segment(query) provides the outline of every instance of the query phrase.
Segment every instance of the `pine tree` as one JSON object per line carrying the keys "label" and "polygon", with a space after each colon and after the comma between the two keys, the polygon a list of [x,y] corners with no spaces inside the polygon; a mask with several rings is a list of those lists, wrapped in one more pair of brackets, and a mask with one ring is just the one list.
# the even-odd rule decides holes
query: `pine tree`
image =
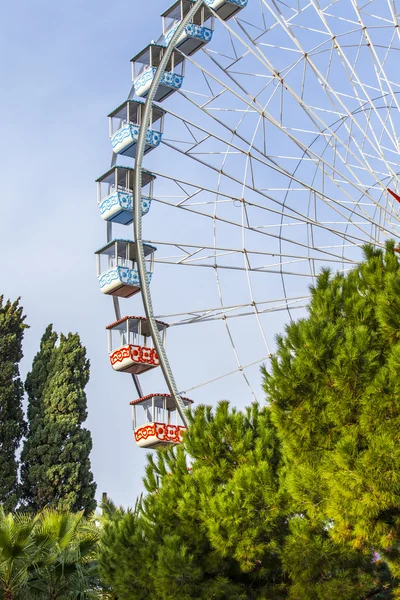
{"label": "pine tree", "polygon": [[35,359],[32,371],[27,379],[26,385],[32,404],[29,408],[30,427],[28,439],[24,449],[24,488],[30,509],[37,510],[49,506],[76,511],[84,510],[87,514],[95,508],[94,496],[96,488],[91,471],[89,454],[92,448],[91,433],[82,426],[87,417],[87,403],[84,389],[89,379],[89,362],[78,334],[60,335],[59,346],[55,345],[57,337],[49,326],[42,340],[41,349]]}
{"label": "pine tree", "polygon": [[49,324],[41,340],[40,349],[33,361],[31,372],[26,376],[25,389],[28,395],[27,415],[28,419],[28,432],[21,455],[21,480],[22,496],[25,506],[38,509],[37,496],[38,475],[41,467],[41,452],[46,440],[41,438],[45,432],[43,425],[44,411],[43,400],[43,394],[49,375],[58,336],[56,332],[53,332],[52,325]]}
{"label": "pine tree", "polygon": [[19,363],[23,357],[22,346],[24,331],[27,327],[23,313],[23,309],[19,304],[19,299],[12,304],[9,300],[5,303],[3,296],[0,296],[0,501],[4,506],[6,510],[13,510],[19,501],[18,478],[18,462],[15,455],[26,429],[22,411],[23,385],[19,376]]}
{"label": "pine tree", "polygon": [[385,251],[365,247],[365,261],[346,274],[332,275],[326,270],[319,277],[312,294],[308,317],[289,325],[284,336],[278,338],[278,350],[272,362],[271,373],[264,372],[266,390],[271,404],[272,418],[278,429],[287,466],[286,483],[295,504],[295,509],[315,523],[325,523],[331,539],[352,544],[353,548],[367,552],[374,548],[390,566],[395,577],[400,575],[400,267],[393,243],[389,242]]}
{"label": "pine tree", "polygon": [[145,481],[148,494],[134,511],[124,514],[120,511],[105,525],[100,563],[104,579],[113,589],[119,600],[170,600],[179,598],[205,600],[211,598],[220,599],[261,598],[268,588],[276,600],[284,597],[285,580],[277,551],[285,533],[285,514],[279,507],[277,469],[279,458],[276,436],[271,428],[267,409],[260,411],[256,405],[245,414],[232,410],[225,401],[219,405],[214,414],[209,407],[199,406],[190,417],[190,429],[182,446],[157,453],[156,458],[149,456]]}
{"label": "pine tree", "polygon": [[362,600],[383,589],[379,568],[371,560],[371,552],[361,552],[347,544],[330,539],[326,523],[313,524],[294,510],[284,484],[286,467],[282,459],[279,440],[268,407],[253,406],[243,413],[230,408],[227,402],[222,402],[213,413],[210,407],[199,406],[189,417],[190,428],[182,444],[177,448],[163,450],[148,458],[145,481],[147,496],[141,500],[135,510],[126,512],[107,507],[99,561],[103,578],[113,589],[119,600],[210,600],[284,600]]}

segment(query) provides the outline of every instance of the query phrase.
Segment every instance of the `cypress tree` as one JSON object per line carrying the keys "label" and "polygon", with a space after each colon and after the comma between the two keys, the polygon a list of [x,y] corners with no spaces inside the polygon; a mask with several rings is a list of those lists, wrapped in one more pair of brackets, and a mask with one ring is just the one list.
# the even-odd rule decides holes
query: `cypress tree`
{"label": "cypress tree", "polygon": [[0,502],[4,504],[5,510],[13,510],[17,504],[19,499],[18,478],[18,462],[15,455],[26,429],[22,411],[23,385],[19,375],[19,363],[23,357],[22,346],[24,331],[27,327],[23,313],[23,309],[19,304],[19,299],[12,304],[9,300],[5,303],[3,296],[0,296]]}
{"label": "cypress tree", "polygon": [[58,347],[56,343],[57,337],[49,326],[42,340],[41,349],[35,360],[32,371],[26,383],[28,393],[33,401],[29,409],[30,421],[30,434],[25,447],[24,458],[24,488],[29,505],[34,511],[49,506],[76,511],[84,510],[87,514],[95,508],[94,496],[96,488],[91,471],[89,454],[92,448],[91,433],[82,426],[87,417],[87,403],[84,389],[89,379],[89,361],[86,357],[86,350],[82,345],[78,334],[60,335]]}
{"label": "cypress tree", "polygon": [[21,455],[21,480],[22,498],[26,506],[35,509],[39,508],[37,501],[37,485],[40,468],[42,447],[47,441],[41,438],[45,432],[43,426],[44,409],[43,404],[43,392],[47,382],[58,336],[53,330],[52,325],[49,324],[41,340],[40,348],[33,361],[32,368],[26,378],[25,387],[28,397],[27,413],[28,421],[28,432]]}

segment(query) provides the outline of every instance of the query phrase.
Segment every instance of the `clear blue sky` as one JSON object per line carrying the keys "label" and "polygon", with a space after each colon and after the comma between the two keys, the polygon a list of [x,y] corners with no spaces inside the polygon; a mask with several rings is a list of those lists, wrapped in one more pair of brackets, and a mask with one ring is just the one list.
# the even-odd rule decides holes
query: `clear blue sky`
{"label": "clear blue sky", "polygon": [[[130,58],[161,33],[160,13],[170,5],[169,0],[133,1],[121,0],[54,3],[47,0],[13,3],[6,0],[0,10],[0,75],[3,85],[0,97],[1,133],[0,156],[3,195],[0,240],[3,260],[1,293],[12,299],[21,296],[30,328],[26,333],[22,374],[25,378],[43,332],[50,322],[58,332],[79,331],[92,365],[91,380],[87,389],[89,416],[87,424],[93,435],[92,465],[99,496],[106,491],[117,503],[132,505],[141,489],[146,453],[138,449],[133,440],[129,402],[136,397],[131,377],[113,372],[109,363],[105,326],[114,320],[111,298],[101,295],[96,278],[94,252],[105,243],[105,226],[97,211],[95,179],[109,168],[111,152],[106,115],[126,98],[131,85]],[[240,251],[220,258],[229,266],[246,260],[240,249],[273,253],[273,257],[257,259],[258,271],[247,278],[246,271],[218,270],[225,306],[259,302],[308,293],[309,274],[307,210],[312,220],[315,200],[307,186],[291,186],[291,181],[262,162],[253,162],[254,193],[250,192],[246,142],[235,140],[242,152],[230,151],[227,130],[209,119],[212,110],[220,110],[229,128],[239,128],[239,134],[261,148],[262,136],[268,144],[267,158],[278,159],[300,179],[322,187],[321,206],[315,209],[315,218],[358,235],[360,231],[340,219],[332,202],[323,203],[325,193],[340,201],[343,191],[337,180],[327,185],[312,160],[303,160],[302,144],[312,143],[314,152],[323,152],[326,164],[336,164],[335,145],[327,145],[324,132],[318,139],[314,125],[288,91],[282,98],[264,63],[248,54],[238,68],[237,82],[254,92],[280,126],[267,125],[265,134],[257,112],[248,109],[246,97],[216,94],[207,119],[199,109],[194,117],[192,105],[177,94],[165,103],[179,118],[168,115],[164,141],[182,142],[183,117],[222,137],[221,145],[215,138],[196,150],[239,180],[238,186],[228,178],[217,188],[218,169],[202,169],[193,157],[188,161],[166,143],[146,158],[145,167],[167,176],[158,178],[161,199],[170,193],[166,178],[176,177],[229,194],[229,201],[218,206],[218,216],[240,223],[243,208],[231,196],[256,202],[245,217],[256,230],[243,234],[244,228],[218,223],[216,234],[217,244]],[[190,327],[174,327],[169,334],[167,346],[181,390],[238,368],[223,320]],[[220,306],[214,269],[193,269],[157,264],[152,283],[156,314],[187,312]],[[330,96],[313,70],[304,68],[285,31],[270,27],[265,51],[277,72],[296,60],[297,69],[289,69],[285,80],[302,98],[305,75],[305,102],[317,106],[324,118],[336,120]],[[213,221],[156,202],[143,224],[145,240],[214,245]],[[243,366],[266,356],[266,348],[254,315],[228,322]],[[249,403],[251,396],[240,373],[189,393],[196,402],[212,403],[227,396],[236,407]],[[340,60],[331,61],[328,45],[313,58],[347,99],[351,111],[360,101],[349,96]],[[321,21],[312,8],[299,15],[297,32],[308,49],[321,42],[315,32]],[[322,228],[314,230],[313,248],[337,247],[339,264],[343,238]],[[269,343],[282,328],[288,313],[279,312],[260,316]],[[375,86],[376,69],[370,64],[370,51],[365,45],[358,71],[370,86]],[[205,92],[207,85],[195,66],[188,64],[185,79],[191,90]],[[143,376],[144,393],[165,391],[160,371]],[[344,125],[339,133],[362,167],[365,157]],[[231,42],[218,23],[211,49],[225,52]],[[143,314],[139,296],[120,305],[124,314]],[[351,190],[356,202],[360,197],[360,185],[350,166],[341,163],[349,182],[357,183]],[[305,277],[287,276],[284,291],[279,271],[281,251],[284,268]],[[256,22],[260,2],[249,2],[245,18]],[[357,111],[357,117],[371,139],[369,112]],[[260,392],[259,362],[246,371]],[[287,200],[288,211],[281,220],[275,201]],[[306,216],[302,224],[292,219],[290,206]],[[361,185],[380,193],[374,177]],[[388,74],[396,70],[397,58],[385,62]],[[281,222],[286,239],[281,247],[277,236]],[[345,11],[334,25],[339,31],[348,15]],[[272,277],[261,270],[269,260],[272,271]],[[297,136],[301,144],[293,143],[285,131]],[[349,55],[356,46],[350,33]],[[289,257],[304,255],[294,266]],[[347,213],[350,220],[359,218],[356,211]],[[272,204],[260,192],[268,190]],[[126,228],[121,236],[130,237],[133,233]],[[211,213],[215,207],[205,194]],[[208,56],[207,69],[215,69]],[[375,164],[380,165],[379,147]],[[240,182],[247,181],[245,192]]]}
{"label": "clear blue sky", "polygon": [[25,337],[22,371],[26,374],[46,325],[52,322],[57,331],[79,331],[91,359],[92,375],[87,391],[89,411],[88,425],[92,432],[94,445],[92,464],[99,495],[105,490],[119,503],[132,504],[141,485],[145,455],[138,450],[133,442],[128,401],[135,398],[130,376],[117,376],[109,367],[105,326],[113,320],[110,302],[100,294],[95,275],[94,251],[104,242],[104,228],[96,206],[95,179],[108,168],[111,155],[106,114],[127,96],[130,85],[130,58],[151,39],[158,36],[161,26],[159,14],[169,4],[163,0],[140,3],[132,0],[51,2],[47,0],[13,2],[5,0],[0,7],[0,73],[2,92],[0,96],[1,133],[0,158],[3,199],[0,223],[0,241],[3,260],[1,293],[13,299],[20,295],[30,326]]}
{"label": "clear blue sky", "polygon": [[[21,296],[30,329],[26,331],[21,375],[26,376],[46,326],[51,322],[57,332],[79,331],[91,362],[91,379],[87,389],[89,417],[87,423],[93,437],[92,465],[99,496],[106,491],[118,504],[131,505],[141,491],[146,453],[136,447],[133,438],[129,402],[137,397],[130,376],[113,372],[109,363],[105,326],[115,320],[111,300],[100,293],[96,277],[94,251],[105,243],[105,227],[97,208],[95,179],[109,169],[111,152],[106,115],[126,98],[131,86],[130,58],[162,32],[160,15],[170,4],[169,0],[155,0],[145,3],[124,0],[57,3],[42,0],[34,3],[25,0],[19,3],[3,2],[0,14],[0,71],[3,92],[0,96],[1,133],[0,156],[3,198],[0,237],[3,260],[1,293],[12,299]],[[187,329],[177,327],[167,340],[179,386],[191,386],[235,370],[237,365],[223,321]],[[159,300],[155,312],[169,313],[219,306],[215,275],[212,269],[184,269],[170,281],[171,268],[157,265],[151,288]],[[206,232],[200,219],[180,221],[159,203],[146,218],[145,237],[152,240],[170,240],[174,234],[180,242],[212,240],[211,222]],[[243,406],[252,398],[241,374],[236,373],[229,382],[225,379],[189,394],[196,402],[212,403],[227,397],[237,406]],[[266,350],[255,319],[244,321],[234,318],[231,326],[237,340],[252,341],[242,345],[249,357],[240,357],[245,365],[265,357]],[[246,275],[226,271],[221,274],[225,305],[249,302]],[[160,154],[146,158],[146,165],[158,164],[164,174],[176,166],[167,150],[160,149]],[[167,390],[159,370],[144,377],[144,393]],[[139,298],[120,307],[125,314],[143,314]],[[261,381],[258,362],[250,370],[259,389]],[[226,243],[240,245],[229,232]],[[133,233],[127,229],[122,235],[129,238]],[[274,319],[276,327],[284,318]],[[180,175],[190,177],[186,169]]]}

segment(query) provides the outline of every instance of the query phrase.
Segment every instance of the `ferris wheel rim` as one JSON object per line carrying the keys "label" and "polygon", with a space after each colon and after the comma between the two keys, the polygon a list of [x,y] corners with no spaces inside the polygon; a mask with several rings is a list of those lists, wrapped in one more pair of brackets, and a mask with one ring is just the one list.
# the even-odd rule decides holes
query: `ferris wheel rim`
{"label": "ferris wheel rim", "polygon": [[150,123],[150,116],[155,95],[168,62],[174,50],[176,43],[192,17],[202,5],[203,0],[197,0],[179,24],[171,38],[154,76],[146,99],[142,125],[140,128],[135,162],[134,193],[136,200],[134,204],[134,214],[133,229],[139,275],[141,294],[153,341],[168,388],[184,425],[188,427],[185,405],[177,387],[161,337],[158,330],[152,304],[150,288],[146,268],[142,234],[142,213],[140,204],[138,200],[141,196],[143,163],[146,141],[146,136]]}

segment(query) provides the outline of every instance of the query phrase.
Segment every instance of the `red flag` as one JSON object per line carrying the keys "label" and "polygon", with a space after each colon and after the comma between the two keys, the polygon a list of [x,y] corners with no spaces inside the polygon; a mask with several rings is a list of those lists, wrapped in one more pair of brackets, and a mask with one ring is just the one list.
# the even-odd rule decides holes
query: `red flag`
{"label": "red flag", "polygon": [[394,192],[388,188],[387,187],[387,191],[400,203],[400,196],[398,195]]}

